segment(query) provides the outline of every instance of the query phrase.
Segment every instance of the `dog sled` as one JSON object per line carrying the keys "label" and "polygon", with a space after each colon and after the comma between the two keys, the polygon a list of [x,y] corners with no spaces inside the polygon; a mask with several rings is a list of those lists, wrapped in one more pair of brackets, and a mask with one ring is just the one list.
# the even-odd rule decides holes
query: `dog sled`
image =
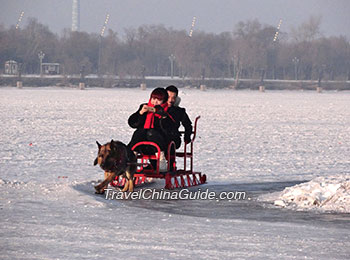
{"label": "dog sled", "polygon": [[[196,138],[197,128],[197,124],[200,117],[199,115],[195,120],[194,127],[192,134],[192,138],[190,143],[184,143],[183,151],[176,151],[175,143],[171,142],[168,146],[166,159],[167,163],[167,169],[162,171],[160,169],[160,158],[161,150],[157,143],[145,141],[135,144],[132,148],[133,151],[137,152],[137,170],[134,176],[134,185],[139,186],[145,183],[150,182],[155,179],[165,179],[165,189],[170,189],[181,188],[197,186],[206,182],[206,175],[200,172],[194,171],[193,167],[194,157],[194,142]],[[117,176],[111,185],[117,187],[121,187],[125,185],[126,179],[121,176]],[[154,148],[157,152],[154,154],[148,154],[141,152],[143,149],[137,149],[143,146],[149,146]],[[155,167],[149,162],[153,159],[156,163]],[[183,163],[179,162],[183,160]]]}

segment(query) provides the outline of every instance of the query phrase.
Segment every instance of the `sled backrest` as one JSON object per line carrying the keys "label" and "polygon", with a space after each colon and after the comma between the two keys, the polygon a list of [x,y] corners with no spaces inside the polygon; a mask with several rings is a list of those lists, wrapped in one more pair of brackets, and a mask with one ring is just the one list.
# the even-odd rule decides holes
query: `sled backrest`
{"label": "sled backrest", "polygon": [[[178,157],[183,157],[184,159],[184,168],[180,170],[182,170],[186,172],[188,171],[187,168],[187,160],[189,157],[190,161],[190,172],[193,172],[193,144],[195,140],[197,132],[197,129],[198,121],[200,118],[200,116],[197,116],[195,120],[195,121],[192,133],[192,138],[191,140],[189,150],[187,147],[188,144],[184,144],[184,151],[182,152],[177,152],[176,155]],[[184,134],[184,131],[180,131],[181,134]]]}

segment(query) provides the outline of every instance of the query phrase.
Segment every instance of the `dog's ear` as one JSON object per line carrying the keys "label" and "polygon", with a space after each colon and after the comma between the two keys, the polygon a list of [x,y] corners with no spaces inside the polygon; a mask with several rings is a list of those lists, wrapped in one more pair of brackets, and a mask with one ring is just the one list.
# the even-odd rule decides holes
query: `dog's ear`
{"label": "dog's ear", "polygon": [[102,145],[97,141],[96,142],[98,146],[99,151]]}
{"label": "dog's ear", "polygon": [[110,145],[111,149],[115,149],[116,147],[116,142],[112,139],[110,143]]}
{"label": "dog's ear", "polygon": [[96,166],[98,162],[98,158],[97,157],[94,161],[94,166]]}

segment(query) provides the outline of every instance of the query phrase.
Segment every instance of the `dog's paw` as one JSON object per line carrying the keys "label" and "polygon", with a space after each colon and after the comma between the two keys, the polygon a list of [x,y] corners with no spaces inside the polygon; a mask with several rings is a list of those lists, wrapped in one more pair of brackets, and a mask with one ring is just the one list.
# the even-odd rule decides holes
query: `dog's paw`
{"label": "dog's paw", "polygon": [[98,186],[93,187],[95,188],[95,194],[104,194],[105,192],[105,190],[103,189],[99,189]]}

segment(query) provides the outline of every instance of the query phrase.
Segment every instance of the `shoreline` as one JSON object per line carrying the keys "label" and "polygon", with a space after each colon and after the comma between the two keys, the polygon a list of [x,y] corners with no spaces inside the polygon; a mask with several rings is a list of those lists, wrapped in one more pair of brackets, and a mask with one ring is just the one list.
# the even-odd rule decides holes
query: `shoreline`
{"label": "shoreline", "polygon": [[263,81],[256,79],[239,79],[238,83],[235,78],[187,78],[150,76],[143,78],[123,78],[105,75],[101,77],[94,75],[89,75],[82,79],[79,75],[68,76],[58,75],[46,75],[42,77],[39,75],[22,75],[20,78],[16,75],[0,75],[0,87],[16,87],[19,80],[22,86],[39,87],[55,86],[60,87],[79,87],[79,84],[83,82],[86,88],[92,87],[113,88],[138,88],[142,87],[151,88],[162,87],[170,85],[175,85],[180,88],[199,88],[204,91],[206,88],[215,89],[230,89],[239,90],[243,89],[258,90],[262,91],[267,90],[313,90],[317,91],[328,90],[339,91],[346,90],[350,90],[350,81],[323,81],[319,82],[316,80],[275,80],[267,79]]}

